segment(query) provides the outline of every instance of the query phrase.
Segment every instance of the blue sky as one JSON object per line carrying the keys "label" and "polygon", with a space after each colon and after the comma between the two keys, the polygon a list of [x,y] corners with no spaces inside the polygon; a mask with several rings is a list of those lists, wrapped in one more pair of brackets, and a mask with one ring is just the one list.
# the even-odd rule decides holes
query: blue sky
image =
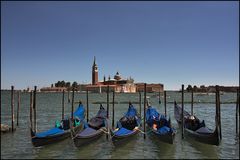
{"label": "blue sky", "polygon": [[113,77],[117,70],[124,77],[133,77],[135,82],[158,83],[163,83],[166,90],[181,89],[181,84],[202,85],[238,85],[239,79],[239,9],[238,2],[176,2],[146,1],[120,2],[88,2],[74,1],[46,2],[34,1],[32,2],[1,2],[1,89],[10,89],[12,84],[17,89],[22,89],[36,85],[40,88],[45,86],[49,86],[59,80],[82,83],[91,82],[91,67],[95,55],[99,71],[99,79],[102,80],[104,75]]}

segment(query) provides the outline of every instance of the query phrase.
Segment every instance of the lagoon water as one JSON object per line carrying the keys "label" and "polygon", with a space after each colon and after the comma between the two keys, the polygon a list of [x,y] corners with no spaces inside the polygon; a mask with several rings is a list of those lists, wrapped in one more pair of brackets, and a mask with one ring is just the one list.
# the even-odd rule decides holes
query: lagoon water
{"label": "lagoon water", "polygon": [[[160,158],[174,159],[191,158],[189,159],[204,158],[239,159],[239,141],[236,137],[235,103],[228,103],[236,100],[236,93],[224,93],[221,97],[221,102],[225,102],[221,106],[222,140],[219,146],[214,146],[200,143],[187,138],[181,139],[181,130],[174,118],[173,109],[173,103],[167,103],[167,115],[172,119],[172,125],[176,128],[177,132],[173,145],[160,142],[149,134],[146,135],[146,139],[143,138],[143,134],[139,133],[134,139],[118,146],[114,146],[111,141],[106,139],[106,136],[102,136],[99,140],[77,149],[73,143],[71,138],[62,141],[51,145],[40,147],[34,147],[31,142],[29,126],[30,126],[29,115],[30,96],[29,93],[21,93],[21,101],[19,122],[19,126],[14,133],[9,133],[1,134],[1,159],[35,159],[39,158],[50,159],[79,159],[83,158],[100,159],[109,159],[113,158],[122,159],[140,159],[147,158],[162,159]],[[54,126],[56,120],[61,119],[61,107],[62,93],[37,93],[37,131],[43,131]],[[200,120],[204,119],[206,124],[209,128],[214,129],[215,125],[215,94],[211,95],[194,95],[194,100],[198,102],[194,104],[194,113]],[[120,103],[129,101],[138,102],[139,98],[139,93],[131,94],[115,93],[115,124],[127,110],[128,104]],[[11,125],[11,108],[10,91],[1,91],[1,123]],[[93,93],[89,95],[89,118],[95,115],[99,109],[99,105],[94,102],[106,102],[102,104],[106,109],[107,93],[97,94]],[[158,96],[154,93],[146,93],[150,98],[151,105],[156,107],[159,112],[164,113],[164,105],[158,103]],[[167,92],[167,101],[172,102],[175,100],[180,103],[181,101],[181,93],[177,92]],[[75,101],[81,100],[86,108],[86,93],[75,93]],[[71,103],[67,103],[67,93],[65,93],[65,116],[71,116]],[[15,96],[15,123],[16,121],[17,96]],[[190,94],[185,93],[185,101],[190,101]],[[185,103],[185,109],[190,112],[190,103]],[[112,104],[110,104],[110,120],[112,120]],[[139,112],[139,104],[133,103],[136,107]],[[110,101],[112,101],[112,94],[110,94]],[[163,103],[163,98],[161,94],[161,100]],[[143,103],[142,105],[142,116],[143,114]],[[75,108],[78,107],[76,103]],[[143,93],[142,100],[143,102]]]}

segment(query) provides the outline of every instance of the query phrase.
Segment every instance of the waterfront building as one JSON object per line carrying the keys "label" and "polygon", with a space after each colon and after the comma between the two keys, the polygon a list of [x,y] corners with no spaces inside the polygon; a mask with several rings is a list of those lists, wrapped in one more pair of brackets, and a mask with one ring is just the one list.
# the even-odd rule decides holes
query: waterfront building
{"label": "waterfront building", "polygon": [[[154,83],[150,84],[147,84],[146,87],[146,92],[163,92],[164,90],[164,85],[160,83],[156,84],[152,84]],[[138,83],[134,84],[136,85],[136,91],[139,92],[144,92],[144,83]]]}
{"label": "waterfront building", "polygon": [[136,91],[136,84],[135,86],[134,81],[131,77],[127,79],[122,78],[118,71],[116,74],[115,74],[113,79],[110,78],[110,75],[107,81],[105,76],[104,75],[103,81],[98,81],[98,68],[96,63],[96,59],[94,56],[94,60],[92,68],[92,83],[91,85],[87,85],[86,87],[89,91],[94,92],[99,92],[97,93],[106,92],[107,90],[107,86],[109,86],[109,91],[112,91],[124,93],[135,93]]}

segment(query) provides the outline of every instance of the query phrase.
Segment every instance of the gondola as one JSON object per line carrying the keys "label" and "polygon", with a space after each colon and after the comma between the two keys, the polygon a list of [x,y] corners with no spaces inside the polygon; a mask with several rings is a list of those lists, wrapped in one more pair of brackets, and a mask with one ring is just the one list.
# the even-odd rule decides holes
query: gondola
{"label": "gondola", "polygon": [[[186,111],[184,109],[184,115],[183,113],[184,119],[184,134],[188,135],[187,136],[192,138],[196,140],[197,141],[207,144],[215,145],[219,145],[219,141],[218,127],[216,126],[214,131],[205,126],[205,123],[203,119],[201,123],[200,121],[196,116],[192,115],[191,115]],[[180,121],[182,120],[181,116],[182,112],[182,108],[180,106],[179,107],[175,101],[174,104],[174,115],[176,120],[179,124],[183,123]]]}
{"label": "gondola", "polygon": [[167,121],[167,118],[163,115],[158,113],[156,109],[149,105],[147,110],[146,113],[146,121],[148,129],[154,135],[161,141],[164,142],[171,144],[173,144],[174,139],[176,130],[171,126],[171,122],[170,117]]}
{"label": "gondola", "polygon": [[98,139],[99,138],[105,133],[107,132],[108,124],[107,116],[107,112],[103,106],[101,105],[100,104],[100,108],[96,116],[90,119],[90,120],[87,124],[85,121],[84,125],[84,129],[82,131],[76,132],[75,133],[72,129],[72,138],[76,147],[80,147],[93,141]]}
{"label": "gondola", "polygon": [[[60,121],[56,121],[56,123],[54,127],[46,131],[35,133],[31,127],[30,130],[31,134],[31,138],[32,144],[36,147],[51,144],[62,140],[67,138],[71,136],[70,121],[70,119],[68,118],[64,118],[64,119]],[[85,110],[82,104],[80,104],[77,109],[73,114],[73,125],[74,125],[73,127],[76,132],[83,129],[83,120],[85,116]]]}
{"label": "gondola", "polygon": [[117,142],[128,139],[132,137],[140,132],[140,128],[141,120],[138,114],[137,115],[137,111],[134,106],[130,103],[129,102],[129,107],[127,112],[117,123],[116,129],[114,130],[110,130],[111,132],[112,141],[115,142]]}

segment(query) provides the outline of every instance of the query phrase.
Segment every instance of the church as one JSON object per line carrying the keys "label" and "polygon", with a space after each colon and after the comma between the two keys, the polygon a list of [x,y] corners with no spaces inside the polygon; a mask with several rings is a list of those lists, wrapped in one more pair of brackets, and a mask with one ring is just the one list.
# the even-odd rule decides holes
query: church
{"label": "church", "polygon": [[98,78],[98,68],[96,63],[96,59],[94,56],[94,59],[92,67],[92,84],[85,87],[89,90],[89,91],[99,93],[108,91],[107,90],[107,86],[109,86],[109,91],[113,91],[121,93],[135,93],[136,91],[136,85],[134,84],[134,80],[130,77],[131,78],[127,79],[122,78],[118,71],[116,72],[113,79],[111,79],[110,75],[106,81],[106,77],[104,75],[103,81],[99,81]]}

